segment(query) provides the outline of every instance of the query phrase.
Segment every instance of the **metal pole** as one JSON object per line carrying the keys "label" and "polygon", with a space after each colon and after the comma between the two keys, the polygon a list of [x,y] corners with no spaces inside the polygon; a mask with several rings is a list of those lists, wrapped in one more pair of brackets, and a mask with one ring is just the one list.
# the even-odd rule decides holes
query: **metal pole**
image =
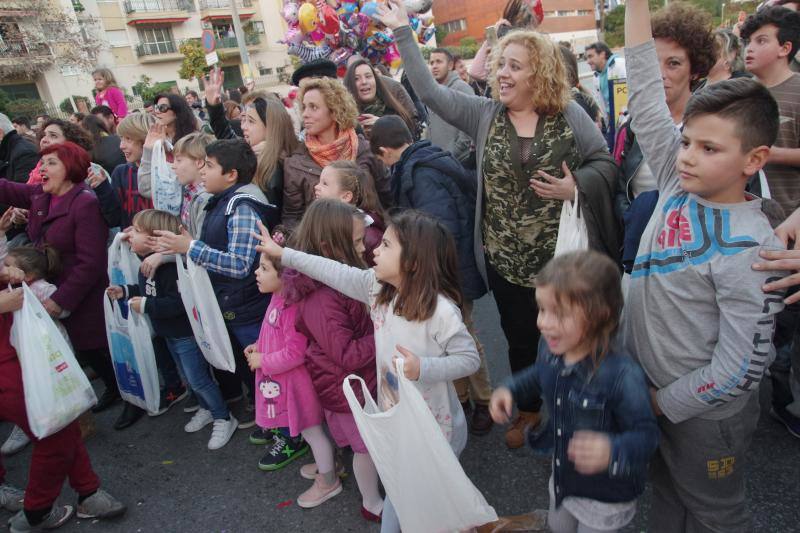
{"label": "metal pole", "polygon": [[726,4],[724,1],[721,5],[721,18],[720,25],[723,27],[728,27],[725,23],[725,12]]}
{"label": "metal pole", "polygon": [[247,81],[247,78],[252,78],[252,72],[250,68],[250,64],[249,55],[246,47],[245,36],[238,13],[238,8],[237,4],[239,0],[229,0],[230,2],[232,13],[232,19],[234,30],[237,40],[241,60],[244,67],[245,81]]}

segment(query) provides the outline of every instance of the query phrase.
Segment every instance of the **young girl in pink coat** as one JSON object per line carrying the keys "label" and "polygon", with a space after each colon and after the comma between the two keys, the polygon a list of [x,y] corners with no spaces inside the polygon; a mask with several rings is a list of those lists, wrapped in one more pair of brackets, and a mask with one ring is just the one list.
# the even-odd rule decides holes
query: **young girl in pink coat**
{"label": "young girl in pink coat", "polygon": [[315,507],[340,493],[343,486],[334,471],[334,453],[331,443],[322,429],[323,411],[305,364],[305,355],[309,340],[295,329],[295,321],[298,309],[298,300],[304,292],[295,287],[296,283],[313,283],[308,278],[281,271],[281,267],[262,255],[256,274],[259,291],[266,294],[272,293],[271,301],[261,327],[258,342],[245,350],[249,365],[255,372],[256,385],[259,390],[256,401],[256,422],[259,427],[273,430],[273,441],[267,445],[267,455],[259,462],[259,467],[266,470],[277,470],[308,450],[303,440],[308,443],[319,469],[314,485],[297,498],[298,505],[305,508]]}

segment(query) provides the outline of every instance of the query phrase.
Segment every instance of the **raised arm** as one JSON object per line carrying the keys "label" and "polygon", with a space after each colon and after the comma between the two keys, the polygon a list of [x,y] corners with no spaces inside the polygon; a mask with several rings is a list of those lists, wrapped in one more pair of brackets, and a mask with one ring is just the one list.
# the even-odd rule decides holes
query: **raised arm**
{"label": "raised arm", "polygon": [[386,4],[379,4],[380,19],[385,25],[393,30],[399,52],[402,58],[406,74],[419,98],[444,120],[473,138],[477,136],[478,126],[482,115],[490,111],[494,105],[493,100],[473,95],[469,95],[452,90],[437,83],[428,69],[417,43],[415,35],[408,23],[408,16],[401,0],[388,0]]}

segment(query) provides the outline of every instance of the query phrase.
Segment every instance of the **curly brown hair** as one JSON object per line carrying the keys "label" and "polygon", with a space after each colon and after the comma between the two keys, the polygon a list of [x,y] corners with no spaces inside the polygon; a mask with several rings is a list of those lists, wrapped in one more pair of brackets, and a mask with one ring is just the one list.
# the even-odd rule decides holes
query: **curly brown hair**
{"label": "curly brown hair", "polygon": [[712,29],[712,21],[709,14],[695,6],[682,2],[674,2],[654,13],[652,17],[652,31],[654,39],[667,39],[673,41],[686,51],[690,62],[691,73],[694,79],[699,79],[705,77],[716,62],[718,56],[717,47]]}
{"label": "curly brown hair", "polygon": [[94,143],[91,134],[81,126],[59,119],[48,119],[40,129],[37,135],[37,145],[44,135],[45,129],[50,126],[54,125],[60,128],[66,140],[79,146],[88,152],[93,151]]}
{"label": "curly brown hair", "polygon": [[358,109],[355,100],[345,86],[337,80],[326,78],[306,78],[301,81],[299,99],[301,103],[301,113],[304,108],[302,104],[305,94],[312,90],[318,90],[322,95],[324,100],[339,131],[343,131],[355,127],[356,121],[358,114]]}

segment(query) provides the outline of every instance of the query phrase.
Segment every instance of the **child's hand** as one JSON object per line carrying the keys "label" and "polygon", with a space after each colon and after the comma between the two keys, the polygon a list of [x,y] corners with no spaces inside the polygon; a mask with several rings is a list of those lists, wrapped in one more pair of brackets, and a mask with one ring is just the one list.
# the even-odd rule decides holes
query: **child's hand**
{"label": "child's hand", "polygon": [[611,442],[607,434],[591,431],[576,431],[569,443],[567,452],[569,460],[573,462],[578,473],[585,475],[592,475],[607,471],[611,457]]}
{"label": "child's hand", "polygon": [[246,348],[244,353],[250,369],[252,370],[261,369],[261,362],[262,354],[256,350],[255,345],[251,345]]}
{"label": "child's hand", "polygon": [[256,250],[261,253],[265,253],[268,257],[280,259],[282,256],[283,248],[276,243],[274,241],[270,235],[269,231],[261,221],[257,221],[257,224],[260,231],[260,234],[253,232],[252,235],[262,243],[256,246]]}
{"label": "child's hand", "polygon": [[93,189],[97,187],[104,181],[106,181],[107,177],[106,173],[101,171],[99,172],[90,166],[88,173],[87,180],[89,184]]}
{"label": "child's hand", "polygon": [[513,408],[513,396],[510,390],[505,387],[499,387],[493,391],[490,401],[489,408],[490,414],[494,422],[499,424],[503,424],[508,422],[512,414]]}
{"label": "child's hand", "polygon": [[11,228],[13,224],[14,208],[8,208],[3,214],[0,218],[0,232],[3,236]]}
{"label": "child's hand", "polygon": [[162,253],[180,254],[185,255],[189,250],[193,238],[183,226],[181,226],[181,234],[177,235],[170,231],[158,230],[154,232],[157,237],[157,244],[155,248]]}
{"label": "child's hand", "polygon": [[[414,354],[407,349],[397,344],[396,347],[404,361],[403,372],[406,378],[413,381],[418,380],[420,376],[420,359]],[[394,356],[393,363],[395,363],[399,356]]]}
{"label": "child's hand", "polygon": [[158,268],[163,264],[164,260],[163,254],[159,253],[154,253],[143,260],[139,269],[146,278],[152,278]]}
{"label": "child's hand", "polygon": [[143,298],[141,297],[134,297],[128,300],[128,304],[129,308],[138,313],[141,314],[143,313],[143,308],[142,304]]}
{"label": "child's hand", "polygon": [[19,285],[24,281],[26,276],[24,272],[20,269],[16,267],[8,266],[3,266],[0,272],[0,281],[5,282],[10,285]]}
{"label": "child's hand", "polygon": [[113,300],[118,300],[124,297],[124,289],[120,286],[109,286],[106,291],[109,297]]}
{"label": "child's hand", "polygon": [[27,224],[28,220],[28,210],[19,208],[13,208],[12,224],[20,226]]}
{"label": "child's hand", "polygon": [[49,298],[42,303],[45,309],[52,317],[56,318],[61,315],[63,311],[62,307],[53,300]]}
{"label": "child's hand", "polygon": [[657,397],[657,389],[650,387],[651,406],[655,415],[658,416],[662,416],[663,414],[658,404]]}
{"label": "child's hand", "polygon": [[21,309],[24,300],[23,291],[20,287],[16,289],[0,291],[0,313],[9,313]]}

